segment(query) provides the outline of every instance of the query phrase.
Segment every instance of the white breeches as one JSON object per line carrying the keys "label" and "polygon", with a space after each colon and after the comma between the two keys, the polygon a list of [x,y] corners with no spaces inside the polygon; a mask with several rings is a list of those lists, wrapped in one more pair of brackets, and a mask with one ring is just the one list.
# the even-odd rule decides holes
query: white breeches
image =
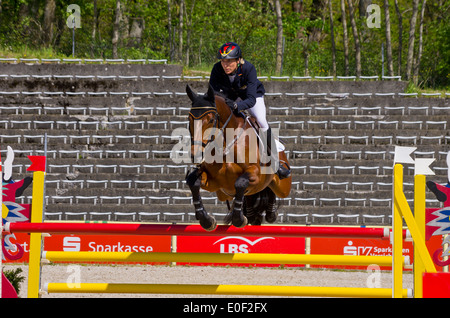
{"label": "white breeches", "polygon": [[[264,97],[258,97],[257,96],[255,105],[251,108],[247,109],[251,116],[255,118],[259,125],[261,130],[264,132],[269,129],[269,125],[266,118],[266,108],[264,100]],[[275,137],[275,142],[277,147],[277,151],[279,152],[284,150],[285,148],[283,144],[278,140],[277,135]]]}

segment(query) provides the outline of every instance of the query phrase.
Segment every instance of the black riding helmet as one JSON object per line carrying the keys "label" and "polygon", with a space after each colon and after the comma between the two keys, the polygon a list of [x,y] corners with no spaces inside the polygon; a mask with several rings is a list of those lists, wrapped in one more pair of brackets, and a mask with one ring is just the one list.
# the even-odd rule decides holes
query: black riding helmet
{"label": "black riding helmet", "polygon": [[218,60],[219,59],[237,59],[242,57],[242,52],[238,44],[237,44],[233,42],[227,42],[221,46],[217,55]]}

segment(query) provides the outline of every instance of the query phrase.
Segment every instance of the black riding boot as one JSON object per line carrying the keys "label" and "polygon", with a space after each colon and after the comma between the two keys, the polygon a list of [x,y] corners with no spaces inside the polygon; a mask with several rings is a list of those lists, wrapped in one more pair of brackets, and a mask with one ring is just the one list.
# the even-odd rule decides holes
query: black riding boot
{"label": "black riding boot", "polygon": [[279,161],[279,158],[277,148],[272,155],[271,146],[272,144],[276,146],[275,140],[273,135],[272,134],[270,126],[266,132],[266,136],[263,136],[263,138],[266,137],[266,144],[267,154],[270,159],[274,162],[279,162],[278,170],[277,170],[276,174],[278,175],[280,179],[284,179],[289,177],[291,173],[289,167],[286,162],[280,162]]}

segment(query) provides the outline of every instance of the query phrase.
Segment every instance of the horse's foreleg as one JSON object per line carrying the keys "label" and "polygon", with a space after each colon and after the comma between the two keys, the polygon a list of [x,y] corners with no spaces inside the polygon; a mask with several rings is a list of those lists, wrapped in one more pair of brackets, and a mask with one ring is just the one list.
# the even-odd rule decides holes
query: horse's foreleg
{"label": "horse's foreleg", "polygon": [[201,179],[201,172],[196,169],[186,177],[186,181],[192,193],[193,201],[195,212],[196,219],[199,220],[201,226],[207,231],[211,231],[215,229],[217,225],[215,218],[209,215],[206,211],[203,205],[200,193]]}
{"label": "horse's foreleg", "polygon": [[232,224],[236,227],[240,228],[245,226],[247,223],[247,218],[245,217],[242,209],[244,196],[245,191],[249,185],[249,176],[246,172],[236,180],[235,184],[235,188],[236,192],[234,201],[233,205],[232,218]]}

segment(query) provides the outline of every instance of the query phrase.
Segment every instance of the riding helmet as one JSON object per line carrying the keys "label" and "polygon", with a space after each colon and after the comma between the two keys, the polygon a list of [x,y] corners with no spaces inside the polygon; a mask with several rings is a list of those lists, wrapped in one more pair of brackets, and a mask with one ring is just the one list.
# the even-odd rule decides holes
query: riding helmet
{"label": "riding helmet", "polygon": [[237,44],[233,42],[227,42],[221,46],[217,55],[218,60],[219,59],[237,59],[242,57],[242,52],[238,44]]}

